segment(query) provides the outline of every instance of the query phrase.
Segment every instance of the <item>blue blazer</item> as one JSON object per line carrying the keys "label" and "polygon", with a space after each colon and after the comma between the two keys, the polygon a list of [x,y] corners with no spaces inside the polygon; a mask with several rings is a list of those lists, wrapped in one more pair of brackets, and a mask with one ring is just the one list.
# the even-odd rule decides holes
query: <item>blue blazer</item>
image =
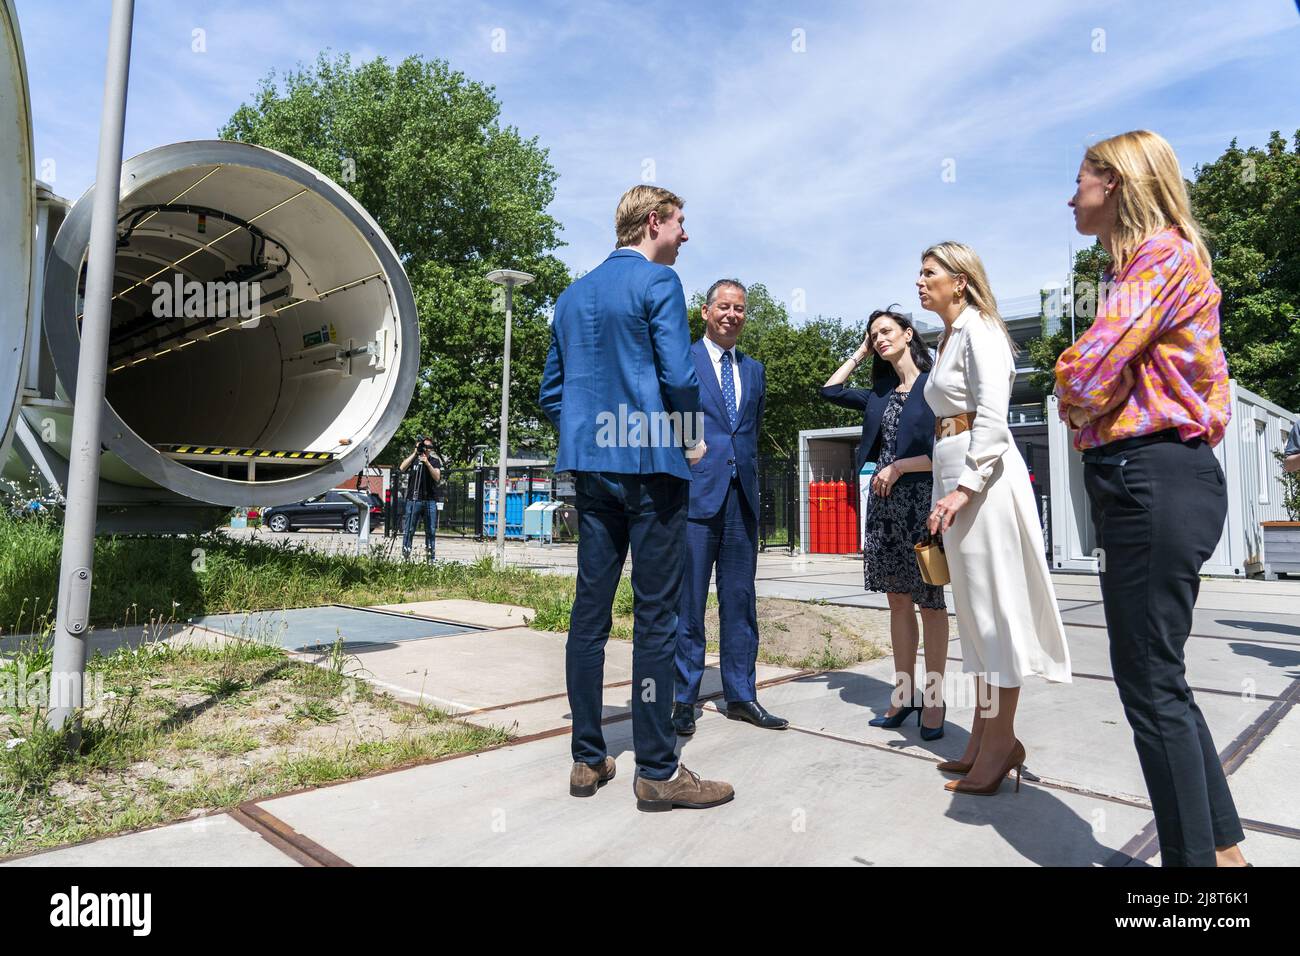
{"label": "blue blazer", "polygon": [[562,292],[555,305],[551,343],[540,387],[539,404],[560,433],[555,471],[601,471],[625,474],[670,474],[689,481],[691,476],[684,457],[683,440],[698,437],[699,387],[691,354],[685,296],[679,278],[671,268],[652,262],[635,250],[621,248]]}
{"label": "blue blazer", "polygon": [[[900,384],[893,377],[883,378],[869,389],[846,388],[842,385],[823,387],[820,391],[823,398],[839,406],[863,410],[862,440],[859,446],[854,470],[857,474],[865,461],[878,461],[882,419],[892,391]],[[901,412],[894,458],[899,459],[923,455],[932,457],[934,440],[935,416],[924,399],[923,392],[929,374],[923,371],[917,378],[904,402]],[[914,472],[902,475],[898,481],[917,481],[932,477],[929,472]]]}
{"label": "blue blazer", "polygon": [[734,462],[743,492],[755,516],[759,516],[759,497],[757,467],[758,438],[765,406],[765,366],[736,348],[736,367],[740,374],[741,386],[740,406],[735,427],[731,426],[716,373],[706,346],[702,340],[694,343],[691,350],[695,371],[701,387],[706,453],[691,469],[693,479],[690,491],[688,519],[706,519],[714,517],[722,508],[731,478],[731,469]]}

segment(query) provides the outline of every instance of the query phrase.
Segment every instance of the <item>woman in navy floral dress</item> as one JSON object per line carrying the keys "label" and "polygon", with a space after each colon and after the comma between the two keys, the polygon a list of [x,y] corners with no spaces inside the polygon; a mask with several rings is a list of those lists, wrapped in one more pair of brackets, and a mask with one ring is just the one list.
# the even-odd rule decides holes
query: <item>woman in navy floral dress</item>
{"label": "woman in navy floral dress", "polygon": [[[948,644],[948,620],[942,587],[928,585],[922,580],[913,547],[925,529],[931,506],[934,417],[921,394],[933,359],[908,317],[896,310],[879,310],[871,314],[863,344],[828,380],[820,392],[827,401],[864,412],[863,433],[855,467],[855,475],[867,460],[877,464],[866,503],[866,528],[863,552],[865,589],[888,594],[896,678],[890,708],[870,723],[896,729],[915,711],[923,740],[933,740],[943,735],[942,687]],[[926,670],[923,694],[918,694],[913,681],[919,636],[916,614],[919,609],[924,632]],[[867,389],[845,388],[844,383],[870,353],[872,357],[872,386]]]}

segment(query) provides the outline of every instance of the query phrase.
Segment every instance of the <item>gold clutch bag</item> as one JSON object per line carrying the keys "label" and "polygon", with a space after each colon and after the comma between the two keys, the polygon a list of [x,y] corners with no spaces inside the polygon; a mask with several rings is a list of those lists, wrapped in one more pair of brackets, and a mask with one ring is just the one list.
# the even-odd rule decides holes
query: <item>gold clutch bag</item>
{"label": "gold clutch bag", "polygon": [[939,586],[950,584],[950,573],[943,548],[942,537],[927,532],[921,541],[913,546],[923,581],[928,585]]}

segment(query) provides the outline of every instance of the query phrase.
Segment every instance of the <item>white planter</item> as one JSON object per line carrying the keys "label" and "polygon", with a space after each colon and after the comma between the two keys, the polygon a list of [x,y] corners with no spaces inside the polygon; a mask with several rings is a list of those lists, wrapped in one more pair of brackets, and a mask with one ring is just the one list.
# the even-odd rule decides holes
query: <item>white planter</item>
{"label": "white planter", "polygon": [[1270,521],[1261,523],[1262,541],[1262,561],[1267,580],[1274,580],[1279,573],[1300,574],[1300,521]]}

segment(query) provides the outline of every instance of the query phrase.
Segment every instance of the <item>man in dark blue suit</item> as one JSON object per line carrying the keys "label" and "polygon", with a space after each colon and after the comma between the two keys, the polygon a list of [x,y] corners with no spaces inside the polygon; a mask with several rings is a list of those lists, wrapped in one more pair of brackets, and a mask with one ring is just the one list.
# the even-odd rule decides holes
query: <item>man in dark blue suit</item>
{"label": "man in dark blue suit", "polygon": [[540,405],[560,433],[556,472],[574,471],[579,517],[578,578],[566,646],[566,679],[573,724],[570,793],[587,798],[615,775],[615,760],[607,754],[601,726],[604,652],[611,625],[612,605],[630,546],[634,598],[632,724],[637,776],[633,786],[639,810],[712,807],[733,799],[730,784],[703,780],[679,763],[671,715],[678,608],[685,557],[685,527],[690,474],[688,463],[706,453],[699,422],[699,386],[692,360],[684,292],[672,265],[686,239],[681,199],[665,189],[642,185],[625,192],[615,216],[618,247],[601,265],[572,284],[556,301],[551,340],[540,392]]}
{"label": "man in dark blue suit", "polygon": [[720,663],[727,717],[770,729],[784,729],[789,722],[766,711],[756,700],[755,670],[759,639],[756,616],[755,576],[757,559],[759,499],[757,469],[758,438],[765,405],[765,366],[735,348],[746,319],[746,289],[737,280],[719,280],[709,288],[702,310],[706,334],[690,350],[701,387],[706,453],[693,467],[687,526],[687,566],[682,590],[677,637],[675,699],[672,722],[680,736],[695,732],[695,707],[705,663],[705,610],[710,580],[716,568],[720,626]]}

